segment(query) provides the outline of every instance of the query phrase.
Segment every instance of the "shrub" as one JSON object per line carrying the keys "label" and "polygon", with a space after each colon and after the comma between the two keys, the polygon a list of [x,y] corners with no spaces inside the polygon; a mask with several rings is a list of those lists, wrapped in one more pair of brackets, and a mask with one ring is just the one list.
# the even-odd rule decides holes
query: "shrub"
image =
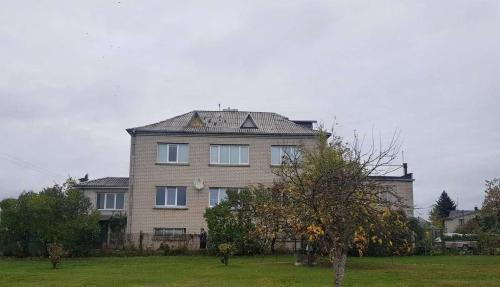
{"label": "shrub", "polygon": [[159,251],[161,251],[164,256],[166,256],[170,255],[170,247],[166,242],[162,242],[159,247]]}
{"label": "shrub", "polygon": [[38,193],[32,192],[24,192],[16,199],[6,199],[0,202],[0,245],[0,249],[7,249],[7,254],[12,253],[22,256],[34,256],[47,255],[49,244],[57,241],[64,246],[70,256],[86,256],[95,245],[99,234],[99,214],[93,208],[89,198],[85,197],[82,192],[74,188],[75,181],[70,178],[63,184],[45,188]]}
{"label": "shrub", "polygon": [[221,258],[221,262],[225,264],[226,266],[228,265],[229,257],[232,255],[233,251],[233,245],[227,243],[223,243],[218,246],[218,248]]}
{"label": "shrub", "polygon": [[228,199],[224,201],[212,208],[208,208],[205,212],[204,216],[207,222],[208,228],[208,250],[213,254],[218,252],[218,246],[224,243],[228,243],[232,244],[235,253],[242,255],[262,254],[263,250],[263,242],[256,232],[256,227],[254,222],[255,216],[252,206],[253,202],[253,197],[250,191],[244,190],[238,192],[234,190],[227,190]]}
{"label": "shrub", "polygon": [[52,264],[53,269],[57,269],[57,265],[59,265],[64,254],[64,250],[62,245],[57,243],[52,243],[54,244],[50,244],[48,248],[49,258]]}

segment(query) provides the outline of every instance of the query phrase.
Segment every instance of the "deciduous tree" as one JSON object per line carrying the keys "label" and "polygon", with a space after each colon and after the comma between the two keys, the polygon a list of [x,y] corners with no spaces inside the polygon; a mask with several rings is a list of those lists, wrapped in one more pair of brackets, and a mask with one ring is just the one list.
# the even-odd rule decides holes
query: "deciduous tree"
{"label": "deciduous tree", "polygon": [[485,193],[486,193],[481,210],[481,219],[484,231],[487,231],[500,234],[500,181],[499,177],[494,179],[486,181],[486,188]]}
{"label": "deciduous tree", "polygon": [[0,221],[0,237],[3,242],[3,246],[20,246],[22,255],[26,256],[47,254],[49,245],[55,242],[62,244],[71,256],[77,256],[86,255],[93,246],[98,237],[99,229],[98,225],[99,215],[92,207],[90,200],[74,187],[76,181],[69,179],[63,184],[45,188],[40,193],[30,192],[23,193],[16,199],[6,199],[0,203],[2,210]]}
{"label": "deciduous tree", "polygon": [[[372,145],[365,151],[363,147],[363,143],[356,138],[352,144],[348,144],[338,136],[333,135],[332,140],[328,142],[326,134],[322,133],[319,137],[315,148],[302,149],[299,160],[289,158],[276,173],[279,177],[278,185],[283,192],[282,198],[273,204],[280,208],[286,222],[284,226],[290,226],[296,234],[305,235],[309,241],[316,243],[322,253],[329,256],[333,262],[334,276],[334,286],[340,286],[343,279],[348,250],[352,245],[362,252],[370,239],[368,235],[383,226],[383,219],[391,212],[391,208],[401,207],[399,199],[394,202],[385,201],[386,193],[391,193],[393,198],[398,199],[390,187],[371,179],[370,175],[380,175],[382,167],[387,166],[396,158],[398,151],[398,143],[396,134],[386,147]],[[381,236],[372,240],[384,240]]]}

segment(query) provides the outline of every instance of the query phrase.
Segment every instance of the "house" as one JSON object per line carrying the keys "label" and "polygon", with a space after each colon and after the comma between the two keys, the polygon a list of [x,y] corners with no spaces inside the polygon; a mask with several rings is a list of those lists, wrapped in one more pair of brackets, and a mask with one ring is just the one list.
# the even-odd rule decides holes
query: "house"
{"label": "house", "polygon": [[458,227],[459,227],[465,224],[470,220],[476,217],[477,213],[478,213],[478,209],[477,208],[474,210],[452,210],[449,215],[444,221],[444,232],[447,233],[455,233]]}
{"label": "house", "polygon": [[128,195],[129,177],[106,177],[98,179],[79,183],[77,186],[90,200],[94,207],[99,210],[100,214],[101,241],[110,243],[110,234],[111,230],[109,222],[112,216],[117,215],[126,215],[126,211],[128,208]]}
{"label": "house", "polygon": [[[207,228],[203,215],[206,209],[215,205],[224,199],[228,188],[243,188],[260,183],[270,185],[276,177],[272,170],[281,165],[284,154],[297,155],[299,146],[306,148],[314,147],[318,131],[314,129],[315,120],[293,120],[273,112],[251,112],[226,109],[222,111],[192,111],[154,124],[126,129],[131,137],[130,162],[130,176],[128,180],[128,190],[123,189],[127,179],[107,178],[90,181],[79,185],[86,194],[91,197],[96,207],[106,215],[116,211],[127,211],[127,237],[133,242],[138,242],[140,237],[153,245],[159,245],[158,240],[168,237],[198,234],[201,228]],[[413,178],[404,165],[404,176],[377,177],[373,179],[394,187],[397,194],[405,200],[408,214],[413,215]],[[195,241],[197,236],[189,237]]]}

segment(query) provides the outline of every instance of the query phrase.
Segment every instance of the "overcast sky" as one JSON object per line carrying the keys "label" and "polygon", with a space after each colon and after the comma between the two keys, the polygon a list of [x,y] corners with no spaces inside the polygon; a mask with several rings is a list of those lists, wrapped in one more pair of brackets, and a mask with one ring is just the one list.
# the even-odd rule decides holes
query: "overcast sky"
{"label": "overcast sky", "polygon": [[[404,156],[415,176],[414,195],[417,208],[425,208],[433,204],[444,188],[463,210],[480,206],[483,198],[484,180],[500,176],[500,1],[245,1],[249,3],[198,1],[120,1],[2,1],[0,11],[0,122],[2,130],[0,145],[0,198],[14,197],[24,190],[37,190],[54,182],[62,182],[68,174],[79,178],[88,172],[91,178],[109,176],[128,176],[130,139],[125,128],[157,122],[194,109],[218,110],[218,105],[252,111],[273,111],[293,119],[315,119],[330,127],[336,118],[338,133],[349,139],[355,129],[362,135],[379,134],[386,139],[398,128],[401,132]],[[427,216],[427,209],[418,209],[415,215]]]}

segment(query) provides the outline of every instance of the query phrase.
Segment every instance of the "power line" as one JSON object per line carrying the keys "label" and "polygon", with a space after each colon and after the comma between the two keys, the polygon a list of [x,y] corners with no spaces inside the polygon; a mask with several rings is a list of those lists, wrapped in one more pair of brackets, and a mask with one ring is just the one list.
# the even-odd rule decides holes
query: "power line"
{"label": "power line", "polygon": [[0,152],[0,156],[8,161],[13,164],[19,167],[32,170],[47,175],[59,177],[63,177],[65,176],[61,174],[36,164],[19,158],[5,153],[4,152]]}

